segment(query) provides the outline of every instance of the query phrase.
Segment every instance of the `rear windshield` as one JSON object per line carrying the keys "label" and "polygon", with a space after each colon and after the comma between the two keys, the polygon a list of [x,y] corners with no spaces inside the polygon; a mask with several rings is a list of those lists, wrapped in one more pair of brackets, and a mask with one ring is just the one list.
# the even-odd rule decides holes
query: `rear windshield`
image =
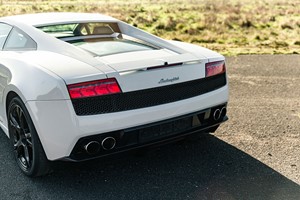
{"label": "rear windshield", "polygon": [[138,51],[153,50],[158,49],[158,47],[132,37],[130,37],[120,33],[117,23],[97,23],[94,22],[90,23],[82,23],[60,24],[37,27],[40,30],[66,42],[70,43],[91,53],[96,56],[102,56],[129,52]]}
{"label": "rear windshield", "polygon": [[101,37],[100,39],[86,40],[79,41],[73,42],[73,44],[85,50],[93,53],[97,55],[98,56],[110,55],[119,53],[123,53],[137,51],[149,50],[153,50],[155,48],[137,42],[122,38],[121,39],[117,38],[113,38],[109,40],[103,40]]}

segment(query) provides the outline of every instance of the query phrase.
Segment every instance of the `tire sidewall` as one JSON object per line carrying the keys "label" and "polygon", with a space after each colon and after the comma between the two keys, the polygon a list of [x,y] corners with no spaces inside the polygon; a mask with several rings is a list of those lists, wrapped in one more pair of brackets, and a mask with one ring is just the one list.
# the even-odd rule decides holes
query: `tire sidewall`
{"label": "tire sidewall", "polygon": [[[29,169],[25,169],[21,164],[17,157],[16,153],[14,151],[14,156],[16,161],[18,164],[22,172],[26,174],[28,176],[33,176],[37,174],[39,162],[39,158],[40,151],[43,151],[42,146],[39,139],[35,128],[28,111],[25,105],[19,97],[14,97],[10,102],[8,108],[7,115],[8,121],[9,120],[9,116],[11,112],[15,105],[16,105],[20,106],[23,112],[25,117],[28,124],[28,127],[31,134],[32,150],[32,164],[30,168]],[[8,122],[8,127],[10,139],[12,144],[14,144],[12,132],[11,127],[9,124],[9,121]]]}

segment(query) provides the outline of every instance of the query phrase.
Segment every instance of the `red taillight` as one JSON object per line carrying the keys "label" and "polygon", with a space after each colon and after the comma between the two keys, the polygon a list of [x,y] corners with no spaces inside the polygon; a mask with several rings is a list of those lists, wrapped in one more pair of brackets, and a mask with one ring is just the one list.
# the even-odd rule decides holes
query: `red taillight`
{"label": "red taillight", "polygon": [[107,79],[82,83],[67,85],[68,89],[71,99],[83,98],[90,97],[106,95],[111,94],[119,93],[122,91],[121,90],[115,78],[111,78]]}
{"label": "red taillight", "polygon": [[206,77],[212,76],[226,72],[225,61],[218,61],[216,62],[206,63]]}

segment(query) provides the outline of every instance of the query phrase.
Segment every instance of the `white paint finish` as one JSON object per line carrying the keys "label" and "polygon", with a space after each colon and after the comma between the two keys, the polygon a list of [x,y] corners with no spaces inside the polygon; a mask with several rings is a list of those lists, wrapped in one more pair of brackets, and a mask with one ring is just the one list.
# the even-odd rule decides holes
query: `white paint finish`
{"label": "white paint finish", "polygon": [[[51,160],[62,158],[69,155],[75,143],[80,137],[122,129],[145,124],[175,117],[211,107],[228,101],[228,85],[217,90],[200,96],[177,102],[123,112],[89,116],[76,116],[67,90],[66,83],[68,84],[110,77],[116,77],[121,86],[123,92],[156,87],[161,78],[166,79],[176,77],[180,78],[177,83],[204,77],[205,63],[224,59],[222,55],[204,48],[194,45],[179,42],[167,41],[147,33],[118,20],[100,15],[86,14],[45,14],[0,18],[0,22],[6,22],[18,27],[29,35],[37,44],[37,51],[19,52],[0,52],[0,125],[7,134],[7,123],[5,107],[7,94],[12,91],[18,94],[26,104],[42,142],[47,156]],[[108,21],[118,23],[122,33],[146,41],[162,48],[163,50],[147,52],[139,52],[102,57],[97,59],[88,53],[72,45],[57,39],[33,27],[32,25],[51,24],[58,24],[64,22],[84,22],[86,21],[101,22]],[[199,63],[147,71],[137,71],[146,67],[161,65],[166,61],[170,63],[194,61],[199,61]],[[173,84],[168,82],[161,85]]]}
{"label": "white paint finish", "polygon": [[78,124],[76,116],[73,109],[72,104],[70,100],[62,100],[58,101],[29,101],[25,104],[31,116],[34,123],[36,129],[38,133],[48,159],[53,160],[64,157],[70,154],[73,147],[77,140],[81,134],[78,128]]}
{"label": "white paint finish", "polygon": [[8,78],[6,83],[2,82],[0,83],[5,85],[4,96],[10,91],[14,91],[21,97],[24,102],[31,100],[50,100],[65,99],[69,99],[69,97],[65,90],[66,86],[64,81],[59,77],[55,74],[50,71],[43,68],[31,62],[27,59],[23,59],[22,53],[6,51],[0,53],[0,61],[1,65],[6,67],[4,69],[8,70],[7,74]]}
{"label": "white paint finish", "polygon": [[[178,83],[203,78],[205,77],[205,63],[209,60],[202,56],[196,57],[190,53],[182,54],[174,54],[163,49],[161,50],[148,51],[136,52],[132,52],[108,56],[100,57],[99,59],[120,73],[107,74],[108,77],[116,77],[121,87],[123,92],[139,90],[145,89]],[[161,66],[165,64],[166,61],[169,64],[190,62],[194,62],[197,64],[185,64],[180,66],[176,66],[157,69],[149,70],[145,70],[149,67]],[[176,78],[180,79],[173,82],[168,82],[161,84],[158,83],[162,79],[171,79]]]}
{"label": "white paint finish", "polygon": [[209,62],[219,61],[221,60],[225,60],[225,57],[220,54],[216,52],[200,46],[198,45],[191,44],[177,41],[174,41],[168,40],[168,42],[179,47],[188,51],[194,55],[198,57],[202,57],[204,56],[209,59]]}
{"label": "white paint finish", "polygon": [[70,100],[52,101],[29,101],[26,105],[32,117],[37,130],[39,134],[47,156],[49,160],[54,160],[69,156],[78,139],[85,136],[97,134],[134,127],[183,115],[211,107],[228,101],[228,86],[225,87],[198,97],[191,98],[186,100],[146,108],[108,114],[85,116],[76,116],[73,109],[72,104]]}
{"label": "white paint finish", "polygon": [[[64,21],[59,18],[59,14],[54,13],[45,13],[43,14],[33,14],[0,18],[0,22],[4,22],[18,27],[30,36],[38,45],[38,50],[49,51],[59,53],[77,59],[90,65],[95,66],[99,65],[99,62],[86,52],[72,45],[65,42],[59,40],[50,35],[43,32],[32,26],[33,25],[37,25],[37,23],[30,23],[31,19],[33,21],[39,18],[50,18],[45,21],[44,25],[53,24],[60,24]],[[162,48],[165,48],[178,53],[187,53],[186,51],[177,46],[177,47],[170,43],[162,39],[138,29],[130,25],[115,19],[111,18],[108,20],[105,16],[92,14],[76,13],[59,13],[62,15],[67,17],[63,17],[65,23],[78,22],[113,22],[118,23],[121,33],[140,39],[153,44]],[[43,24],[41,20],[39,20],[38,25],[42,26]],[[28,22],[24,19],[28,18]]]}
{"label": "white paint finish", "polygon": [[[156,66],[163,65],[164,63],[163,58],[172,56],[171,52],[161,49],[159,50],[150,50],[131,52],[124,53],[105,56],[99,57],[97,59],[109,65],[114,67],[116,71],[120,72],[139,69],[142,65],[145,68],[152,66]],[[174,54],[177,55],[179,54]]]}
{"label": "white paint finish", "polygon": [[169,42],[154,35],[148,33],[144,31],[123,22],[119,21],[118,24],[121,31],[121,33],[123,33],[125,34],[149,43],[159,47],[168,49],[174,52],[181,54],[189,52],[183,49],[178,46],[176,46]]}
{"label": "white paint finish", "polygon": [[15,26],[22,30],[30,36],[37,44],[37,50],[41,51],[45,51],[52,52],[67,56],[75,59],[85,63],[92,66],[104,65],[99,60],[95,59],[92,55],[85,51],[75,46],[60,40],[30,25],[22,23],[18,21],[14,21],[10,18],[0,18],[0,22],[4,22]]}
{"label": "white paint finish", "polygon": [[95,134],[108,132],[116,130],[120,130],[136,126],[138,126],[163,120],[187,114],[198,111],[217,105],[224,103],[228,101],[228,85],[215,91],[196,97],[176,102],[146,108],[108,114],[89,116],[79,116],[78,119],[80,132],[84,135],[87,135],[91,133]]}
{"label": "white paint finish", "polygon": [[51,52],[43,51],[32,51],[30,52],[26,52],[21,55],[23,59],[27,61],[31,60],[31,62],[36,64],[52,72],[60,77],[68,84],[88,81],[92,80],[103,79],[107,76],[100,70],[102,66],[94,67],[73,58],[63,55]]}
{"label": "white paint finish", "polygon": [[[113,75],[108,74],[108,77],[116,77],[121,87],[123,92],[139,90],[175,84],[192,80],[203,78],[205,77],[205,68],[204,66],[205,60],[201,63],[186,65],[176,66],[163,68],[144,71],[136,71],[120,74],[122,75],[116,74],[111,74]],[[179,79],[172,82],[159,83],[161,79],[171,79],[174,78]]]}
{"label": "white paint finish", "polygon": [[7,127],[6,102],[6,98],[9,92],[14,92],[19,95],[23,102],[27,103],[25,102],[32,100],[39,100],[41,101],[46,100],[69,99],[69,96],[66,87],[65,82],[60,78],[51,72],[44,69],[36,65],[30,64],[19,59],[19,53],[9,52],[0,52],[0,62],[2,66],[0,70],[3,72],[3,69],[7,71],[6,76],[8,77],[1,80],[1,84],[4,88],[1,101],[0,108],[1,123]]}
{"label": "white paint finish", "polygon": [[166,51],[162,50],[151,50],[147,51],[131,52],[101,57],[98,59],[104,62],[119,72],[123,72],[141,69],[147,69],[148,67],[152,67],[164,65],[166,61],[169,64],[182,63],[190,61],[198,61],[200,57],[197,57],[189,53],[173,55]]}

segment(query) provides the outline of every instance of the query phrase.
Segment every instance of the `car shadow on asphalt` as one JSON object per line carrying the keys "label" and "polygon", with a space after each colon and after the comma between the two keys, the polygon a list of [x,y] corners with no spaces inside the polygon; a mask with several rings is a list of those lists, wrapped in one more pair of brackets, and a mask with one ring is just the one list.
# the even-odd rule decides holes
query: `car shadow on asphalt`
{"label": "car shadow on asphalt", "polygon": [[[251,156],[223,141],[211,135],[206,135],[195,141],[189,141],[182,143],[169,144],[155,149],[150,149],[145,155],[137,156],[132,153],[121,154],[108,158],[104,158],[82,163],[55,163],[55,171],[51,174],[44,177],[31,179],[24,176],[19,171],[14,163],[8,162],[11,167],[6,170],[14,170],[9,177],[9,181],[19,179],[25,183],[23,188],[17,188],[21,191],[30,190],[30,198],[35,199],[115,199],[300,199],[300,186]],[[0,136],[0,141],[4,141],[4,137]],[[3,185],[3,177],[0,184]],[[16,187],[12,192],[16,193]],[[18,178],[10,177],[14,176]]]}

